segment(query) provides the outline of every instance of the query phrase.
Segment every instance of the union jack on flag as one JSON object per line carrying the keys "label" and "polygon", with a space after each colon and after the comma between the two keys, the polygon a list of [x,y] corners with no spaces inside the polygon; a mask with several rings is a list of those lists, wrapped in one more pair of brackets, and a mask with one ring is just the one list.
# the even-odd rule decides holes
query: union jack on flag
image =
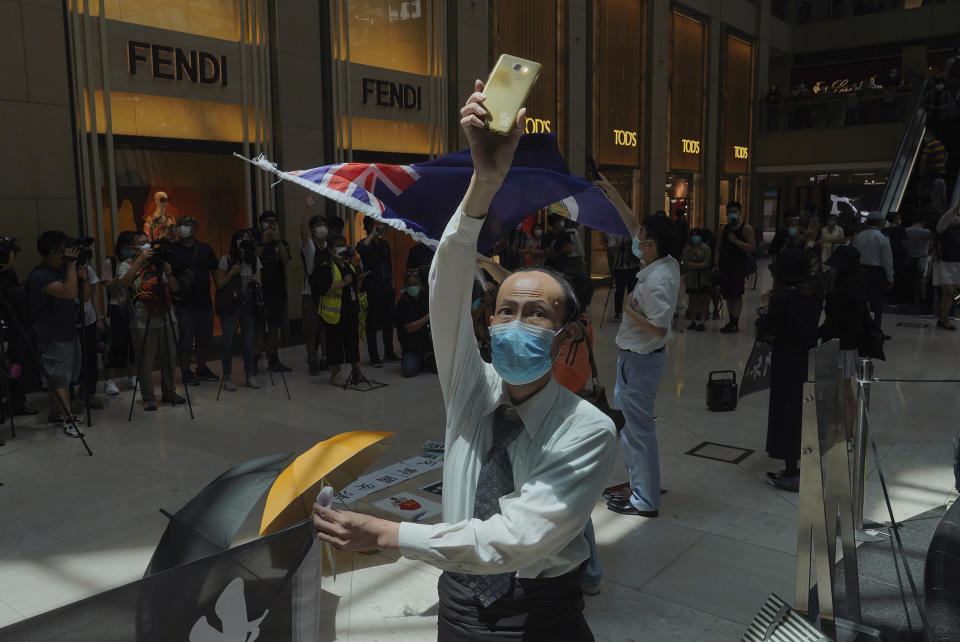
{"label": "union jack on flag", "polygon": [[[321,166],[312,169],[283,172],[263,156],[247,161],[276,175],[409,234],[416,240],[434,247],[468,187],[474,169],[469,150],[462,150],[433,160],[409,165],[393,165],[374,163],[347,163]],[[521,138],[511,169],[490,208],[478,245],[480,252],[485,251],[519,223],[537,211],[548,208],[593,229],[625,236],[629,234],[616,209],[603,192],[585,179],[571,175],[558,150],[555,137],[549,134],[529,134]]]}

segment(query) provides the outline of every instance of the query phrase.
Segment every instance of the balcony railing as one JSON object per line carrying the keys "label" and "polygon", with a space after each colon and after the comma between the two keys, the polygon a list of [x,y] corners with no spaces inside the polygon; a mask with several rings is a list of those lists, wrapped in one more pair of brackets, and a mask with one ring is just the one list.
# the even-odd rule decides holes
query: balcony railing
{"label": "balcony railing", "polygon": [[871,124],[905,122],[910,115],[920,92],[908,85],[892,88],[860,88],[838,93],[827,90],[815,94],[802,92],[779,98],[768,97],[760,100],[759,114],[761,131],[774,131],[831,128]]}

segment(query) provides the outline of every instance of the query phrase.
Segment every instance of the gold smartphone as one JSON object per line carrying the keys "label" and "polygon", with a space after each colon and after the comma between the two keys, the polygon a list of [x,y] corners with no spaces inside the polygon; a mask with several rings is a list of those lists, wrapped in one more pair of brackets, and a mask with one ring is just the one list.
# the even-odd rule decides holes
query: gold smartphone
{"label": "gold smartphone", "polygon": [[488,112],[485,124],[488,129],[506,136],[515,126],[518,112],[525,104],[532,88],[539,76],[542,67],[539,63],[504,54],[499,58],[486,83],[483,92],[486,97],[482,107]]}

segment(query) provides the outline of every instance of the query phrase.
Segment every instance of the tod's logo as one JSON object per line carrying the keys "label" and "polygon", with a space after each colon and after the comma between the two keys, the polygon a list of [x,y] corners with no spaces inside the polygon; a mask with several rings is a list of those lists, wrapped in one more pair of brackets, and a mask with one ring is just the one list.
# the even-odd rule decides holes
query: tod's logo
{"label": "tod's logo", "polygon": [[525,133],[551,133],[551,121],[537,118],[531,118],[527,117],[525,123]]}
{"label": "tod's logo", "polygon": [[694,154],[700,154],[700,140],[682,139],[682,147],[683,153]]}

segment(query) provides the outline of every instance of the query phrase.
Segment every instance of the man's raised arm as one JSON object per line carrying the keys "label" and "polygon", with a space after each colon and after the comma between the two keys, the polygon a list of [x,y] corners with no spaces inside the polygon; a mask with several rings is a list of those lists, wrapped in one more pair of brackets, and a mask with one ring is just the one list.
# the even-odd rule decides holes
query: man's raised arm
{"label": "man's raised arm", "polygon": [[511,165],[522,131],[520,123],[524,122],[525,110],[519,111],[516,128],[506,137],[483,128],[483,83],[477,79],[474,92],[461,110],[461,125],[470,143],[474,173],[464,198],[445,229],[432,263],[429,280],[431,328],[439,377],[446,404],[450,405],[463,375],[475,383],[484,366],[477,347],[470,314],[472,299],[472,282],[475,269],[476,245],[485,216]]}

